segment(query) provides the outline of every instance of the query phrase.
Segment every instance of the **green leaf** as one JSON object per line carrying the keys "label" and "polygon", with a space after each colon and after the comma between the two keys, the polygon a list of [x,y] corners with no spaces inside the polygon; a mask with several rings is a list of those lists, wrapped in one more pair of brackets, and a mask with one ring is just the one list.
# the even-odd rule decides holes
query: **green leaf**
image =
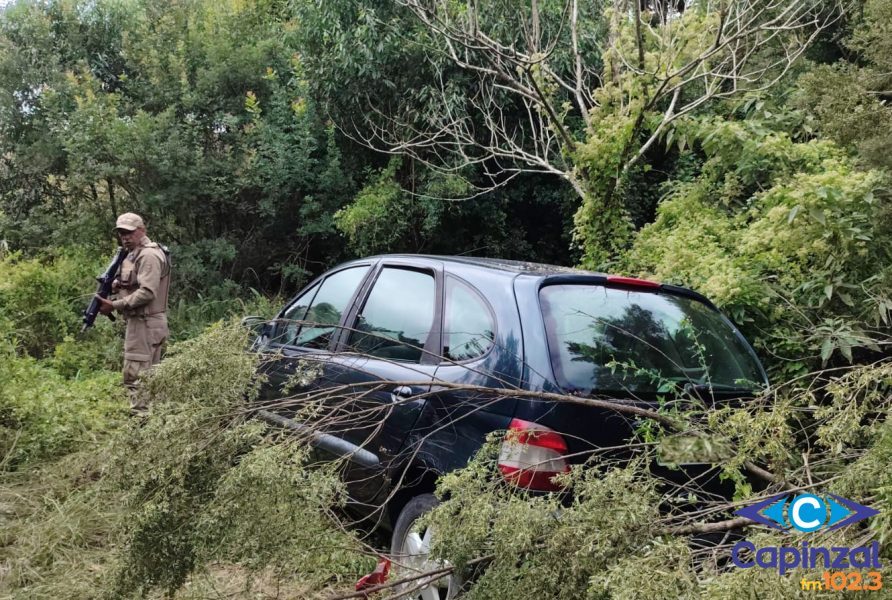
{"label": "green leaf", "polygon": [[815,207],[809,208],[809,213],[812,218],[817,221],[822,225],[826,225],[826,218],[824,212],[820,209]]}
{"label": "green leaf", "polygon": [[821,349],[821,360],[825,364],[832,354],[834,349],[834,346],[831,338],[824,339]]}
{"label": "green leaf", "polygon": [[853,361],[851,346],[847,340],[840,339],[839,344],[839,348],[841,352],[851,364]]}
{"label": "green leaf", "polygon": [[830,300],[832,296],[834,287],[833,284],[826,284],[824,287],[824,295],[825,293],[827,299]]}
{"label": "green leaf", "polygon": [[792,222],[800,210],[801,210],[802,206],[797,204],[797,205],[792,208],[789,213],[788,218],[788,224]]}

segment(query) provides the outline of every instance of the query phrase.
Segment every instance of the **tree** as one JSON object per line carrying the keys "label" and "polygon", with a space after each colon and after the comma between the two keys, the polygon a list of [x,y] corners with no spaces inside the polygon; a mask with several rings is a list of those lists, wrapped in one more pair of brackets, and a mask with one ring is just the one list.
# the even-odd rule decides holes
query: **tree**
{"label": "tree", "polygon": [[665,136],[671,143],[672,125],[682,116],[697,112],[714,100],[770,87],[784,75],[809,44],[840,13],[835,7],[806,0],[735,0],[726,2],[644,3],[581,4],[576,0],[563,2],[493,3],[402,0],[398,2],[424,30],[427,66],[434,74],[423,95],[431,99],[422,105],[413,102],[418,93],[399,105],[376,103],[374,98],[356,133],[365,144],[382,151],[409,156],[435,170],[453,174],[481,168],[491,188],[502,186],[522,172],[546,173],[563,179],[574,189],[582,204],[576,214],[575,234],[584,251],[583,263],[591,267],[605,261],[628,243],[631,228],[621,193],[629,169],[644,160],[649,150]]}
{"label": "tree", "polygon": [[892,97],[892,45],[889,33],[889,16],[892,6],[888,0],[867,0],[856,10],[852,11],[843,31],[839,32],[837,50],[842,56],[841,60],[817,66],[800,78],[799,83],[801,91],[796,101],[801,108],[814,116],[819,131],[842,145],[855,148],[868,166],[892,169],[892,154],[888,151],[892,143],[892,107],[889,102]]}
{"label": "tree", "polygon": [[283,34],[290,18],[282,2],[212,2],[193,0],[184,3],[106,2],[18,2],[0,11],[0,216],[0,236],[13,248],[32,253],[62,245],[90,245],[94,251],[107,252],[114,215],[131,209],[147,217],[152,236],[175,247],[179,293],[230,297],[235,280],[259,287],[292,286],[305,282],[307,275],[340,259],[341,242],[330,216],[349,199],[354,183],[341,168],[341,155],[333,129],[311,99],[294,49]]}

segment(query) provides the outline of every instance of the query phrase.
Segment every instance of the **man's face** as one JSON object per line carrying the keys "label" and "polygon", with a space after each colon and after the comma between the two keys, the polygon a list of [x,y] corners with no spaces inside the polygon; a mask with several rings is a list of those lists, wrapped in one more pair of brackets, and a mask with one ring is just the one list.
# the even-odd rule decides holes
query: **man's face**
{"label": "man's face", "polygon": [[129,251],[133,250],[140,242],[145,235],[145,229],[141,228],[138,228],[132,231],[128,231],[123,229],[119,229],[118,233],[122,246]]}

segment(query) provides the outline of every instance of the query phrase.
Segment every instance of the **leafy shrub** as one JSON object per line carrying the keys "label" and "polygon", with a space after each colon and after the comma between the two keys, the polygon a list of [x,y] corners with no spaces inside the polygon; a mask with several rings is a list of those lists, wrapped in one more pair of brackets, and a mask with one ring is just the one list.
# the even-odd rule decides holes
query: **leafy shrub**
{"label": "leafy shrub", "polygon": [[[13,415],[22,420],[13,428],[3,428],[4,444],[15,438],[12,459],[18,467],[26,460],[47,459],[66,448],[76,450],[57,460],[4,476],[0,491],[4,525],[0,534],[0,559],[4,564],[4,577],[0,579],[0,596],[47,599],[62,597],[97,598],[142,596],[168,592],[182,598],[201,597],[200,590],[221,585],[254,598],[257,589],[296,589],[298,597],[311,597],[311,591],[369,571],[375,562],[363,552],[360,542],[342,529],[330,510],[343,502],[342,486],[330,471],[308,468],[306,444],[272,434],[246,414],[246,401],[250,398],[256,357],[244,352],[246,332],[239,327],[217,325],[195,339],[172,347],[169,356],[145,383],[154,400],[151,417],[143,423],[120,419],[113,435],[97,436],[111,422],[81,405],[88,392],[105,382],[111,391],[120,390],[118,373],[95,372],[88,378],[66,379],[36,359],[16,357],[9,347],[0,364],[0,379],[11,382],[12,396],[3,395],[4,422]],[[94,436],[89,446],[67,443],[78,430]],[[126,403],[118,391],[114,414],[123,414]],[[25,383],[38,382],[36,399],[27,394]]]}
{"label": "leafy shrub", "polygon": [[[436,530],[433,554],[459,567],[476,560],[486,566],[465,584],[465,597],[476,600],[529,596],[573,599],[660,598],[771,598],[807,597],[799,585],[800,578],[820,579],[819,570],[795,570],[783,578],[769,569],[739,569],[730,562],[730,547],[739,536],[704,544],[690,524],[724,524],[758,546],[797,546],[804,541],[825,546],[855,546],[878,540],[882,557],[889,557],[892,523],[885,509],[892,494],[889,462],[892,457],[892,380],[889,360],[852,369],[817,388],[814,384],[784,386],[758,404],[712,411],[695,408],[674,415],[685,421],[684,432],[733,449],[729,458],[705,459],[728,475],[730,470],[745,471],[747,461],[764,465],[794,490],[805,488],[842,495],[881,510],[881,514],[864,523],[821,534],[819,542],[809,535],[733,525],[730,512],[738,506],[719,500],[710,506],[698,484],[667,486],[649,466],[656,457],[653,451],[669,440],[667,431],[652,430],[652,443],[637,443],[638,458],[620,464],[594,456],[584,468],[576,467],[561,479],[573,493],[571,502],[562,502],[551,496],[532,495],[507,487],[497,472],[498,439],[495,435],[465,469],[442,476],[437,490],[443,501],[426,519]],[[785,491],[776,482],[758,494],[762,499]],[[832,401],[815,411],[815,396],[831,396]],[[739,488],[743,500],[751,500],[754,491],[745,485]]]}
{"label": "leafy shrub", "polygon": [[106,370],[119,372],[122,366],[123,354],[123,335],[119,330],[120,326],[116,326],[103,318],[85,335],[67,336],[53,348],[53,354],[41,363],[56,370],[63,377],[76,379],[92,372]]}
{"label": "leafy shrub", "polygon": [[237,256],[237,249],[233,242],[222,238],[200,240],[187,244],[171,244],[170,248],[174,274],[171,291],[178,296],[189,298],[203,297],[212,300],[218,300],[231,297],[240,291],[240,286],[234,281],[223,274],[225,270]]}
{"label": "leafy shrub", "polygon": [[282,305],[282,301],[278,296],[268,297],[251,288],[248,294],[221,299],[206,298],[200,294],[196,297],[188,300],[182,295],[169,304],[168,318],[172,342],[181,341],[193,338],[201,334],[209,324],[226,318],[253,315],[271,318]]}
{"label": "leafy shrub", "polygon": [[106,371],[95,371],[84,376],[68,379],[62,373],[32,358],[17,356],[10,344],[0,345],[0,413],[0,460],[8,470],[19,468],[26,463],[55,457],[95,443],[98,437],[113,427],[123,415],[126,404],[120,383],[120,373]]}
{"label": "leafy shrub", "polygon": [[694,287],[711,298],[739,323],[777,376],[798,376],[833,359],[851,364],[855,350],[880,352],[879,344],[888,338],[892,321],[892,243],[892,215],[885,200],[887,177],[879,171],[860,171],[832,142],[794,142],[786,134],[770,132],[754,123],[709,123],[692,124],[689,133],[698,139],[708,158],[698,179],[673,185],[659,208],[656,221],[642,229],[622,261],[628,271]]}
{"label": "leafy shrub", "polygon": [[25,258],[20,254],[14,253],[0,257],[0,324],[4,324],[4,334],[16,340],[23,350],[30,355],[40,357],[48,355],[56,344],[60,343],[66,336],[73,336],[80,330],[82,313],[95,291],[96,284],[93,278],[104,268],[103,261],[109,258],[88,255],[78,250],[66,249],[59,255],[36,258]]}
{"label": "leafy shrub", "polygon": [[[397,173],[401,166],[401,159],[395,158],[361,190],[350,205],[337,211],[333,218],[337,227],[347,238],[352,249],[360,256],[385,252],[418,251],[426,240],[437,230],[446,208],[444,202],[422,195],[415,196],[404,190],[398,181]],[[427,184],[432,193],[459,194],[464,190],[454,182],[433,180]]]}
{"label": "leafy shrub", "polygon": [[344,501],[342,486],[329,471],[308,469],[306,444],[267,435],[266,426],[249,418],[248,404],[255,394],[257,357],[246,352],[246,332],[238,326],[217,324],[198,337],[173,346],[168,356],[144,383],[152,399],[152,416],[145,422],[129,429],[117,439],[112,467],[114,485],[123,492],[128,518],[121,551],[109,588],[116,598],[158,589],[173,593],[185,583],[191,574],[219,561],[235,562],[255,573],[272,568],[275,573],[297,575],[318,585],[338,576],[371,568],[357,541],[331,520],[329,508]]}
{"label": "leafy shrub", "polygon": [[465,469],[442,477],[437,493],[447,499],[430,514],[429,521],[438,533],[433,553],[458,565],[482,556],[491,556],[484,573],[471,585],[466,598],[473,599],[515,597],[584,598],[589,587],[591,597],[601,597],[595,578],[618,559],[650,544],[655,538],[654,530],[659,522],[659,495],[643,461],[634,461],[625,466],[602,465],[586,469],[577,469],[563,480],[575,491],[572,503],[564,506],[555,495],[532,496],[500,484],[496,469],[498,446],[494,438]]}

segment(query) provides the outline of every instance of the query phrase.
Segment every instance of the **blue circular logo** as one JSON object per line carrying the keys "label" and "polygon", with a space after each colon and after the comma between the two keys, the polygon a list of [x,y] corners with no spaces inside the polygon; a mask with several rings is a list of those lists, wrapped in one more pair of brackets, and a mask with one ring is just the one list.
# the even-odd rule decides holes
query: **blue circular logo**
{"label": "blue circular logo", "polygon": [[817,496],[810,494],[802,494],[795,497],[788,507],[788,519],[790,524],[796,529],[803,532],[811,532],[819,529],[826,523],[827,517],[827,508],[825,502]]}

